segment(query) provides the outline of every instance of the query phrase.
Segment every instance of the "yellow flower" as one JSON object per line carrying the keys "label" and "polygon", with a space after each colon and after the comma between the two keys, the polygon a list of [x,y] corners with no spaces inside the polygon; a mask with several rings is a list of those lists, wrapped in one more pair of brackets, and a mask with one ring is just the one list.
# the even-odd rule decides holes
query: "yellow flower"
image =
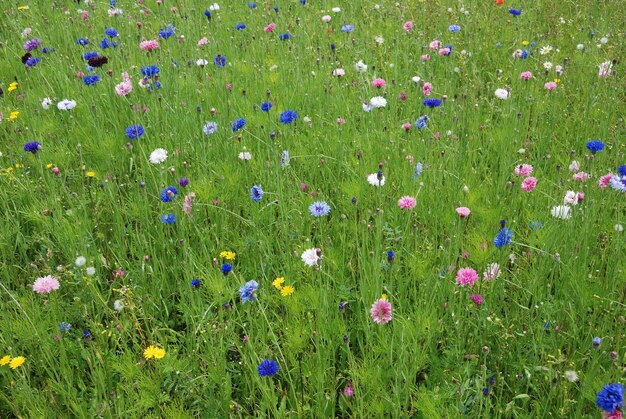
{"label": "yellow flower", "polygon": [[12,121],[13,121],[18,118],[19,114],[19,112],[18,111],[14,111],[10,113],[9,120]]}
{"label": "yellow flower", "polygon": [[17,89],[18,85],[18,83],[16,82],[12,82],[8,87],[8,92],[11,92]]}
{"label": "yellow flower", "polygon": [[234,260],[236,256],[236,253],[229,251],[223,251],[220,253],[220,257],[221,257],[228,260]]}
{"label": "yellow flower", "polygon": [[293,286],[289,285],[288,285],[284,287],[280,290],[282,296],[286,297],[291,295],[295,292],[295,288]]}
{"label": "yellow flower", "polygon": [[16,163],[15,166],[16,169],[19,169],[24,167],[22,164]]}
{"label": "yellow flower", "polygon": [[384,294],[384,292],[381,296],[381,299],[387,300],[387,296],[388,298],[387,294]]}
{"label": "yellow flower", "polygon": [[560,83],[560,79],[559,78],[555,78],[554,81],[554,82],[559,83]]}
{"label": "yellow flower", "polygon": [[17,9],[21,11],[24,10],[29,10],[29,6],[18,6],[18,8]]}
{"label": "yellow flower", "polygon": [[49,163],[51,164],[47,164],[46,167],[47,169],[51,169],[53,166],[53,164]]}
{"label": "yellow flower", "polygon": [[285,281],[286,280],[282,277],[278,277],[280,278],[276,278],[272,283],[272,284],[276,289],[280,290],[282,289],[282,285]]}
{"label": "yellow flower", "polygon": [[522,41],[522,45],[526,46],[529,45],[529,41],[525,40],[526,41]]}
{"label": "yellow flower", "polygon": [[11,360],[9,364],[9,365],[11,369],[15,369],[22,365],[25,361],[25,358],[21,356],[19,356],[12,359]]}
{"label": "yellow flower", "polygon": [[156,346],[152,345],[149,346],[149,347],[144,350],[144,358],[148,360],[153,358],[156,359],[162,359],[165,355],[165,350]]}
{"label": "yellow flower", "polygon": [[9,173],[13,172],[14,168],[13,170],[13,167],[7,167],[9,168],[5,169],[7,173]]}
{"label": "yellow flower", "polygon": [[8,355],[6,355],[0,359],[0,366],[3,366],[7,364],[11,361],[11,357]]}
{"label": "yellow flower", "polygon": [[88,171],[87,173],[86,171],[86,176],[90,178],[92,178],[96,176],[96,173],[93,171]]}

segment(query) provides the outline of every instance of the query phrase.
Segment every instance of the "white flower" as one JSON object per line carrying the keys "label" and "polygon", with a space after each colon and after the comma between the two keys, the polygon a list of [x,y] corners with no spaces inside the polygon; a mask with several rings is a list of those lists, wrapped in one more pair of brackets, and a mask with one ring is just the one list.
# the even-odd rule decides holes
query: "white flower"
{"label": "white flower", "polygon": [[338,69],[333,70],[333,76],[337,77],[341,77],[345,75],[345,70],[341,68],[336,68]]}
{"label": "white flower", "polygon": [[362,60],[359,60],[354,66],[356,71],[360,73],[367,71],[368,66],[365,64],[364,64]]}
{"label": "white flower", "polygon": [[306,123],[311,123],[312,121],[312,119],[310,117],[306,116],[303,119],[303,121]]}
{"label": "white flower", "polygon": [[331,9],[332,12],[337,13],[341,12],[341,9],[339,7],[335,7]]}
{"label": "white flower", "polygon": [[387,101],[384,97],[378,96],[371,98],[370,103],[370,105],[374,108],[378,108],[385,107],[387,103]]}
{"label": "white flower", "polygon": [[422,80],[421,79],[419,76],[413,76],[411,80],[415,83],[417,84],[418,83]]}
{"label": "white flower", "polygon": [[578,193],[575,192],[570,190],[566,192],[566,194],[564,198],[564,204],[568,205],[577,205],[578,203]]}
{"label": "white flower", "polygon": [[608,38],[606,37],[602,37],[600,40],[601,44],[607,44],[608,42]]}
{"label": "white flower", "polygon": [[95,275],[96,272],[95,267],[91,266],[86,268],[86,273],[88,276],[92,276]]}
{"label": "white flower", "polygon": [[624,227],[620,224],[616,224],[614,227],[615,231],[618,232],[622,232],[624,231]]}
{"label": "white flower", "polygon": [[69,110],[73,109],[76,105],[76,101],[72,100],[64,99],[57,104],[57,108],[60,110]]}
{"label": "white flower", "polygon": [[150,155],[149,159],[150,163],[155,164],[159,164],[164,162],[168,157],[167,150],[166,150],[162,148],[156,148]]}
{"label": "white flower", "polygon": [[311,248],[304,251],[301,256],[301,259],[306,266],[313,267],[318,266],[321,259],[321,256],[319,256],[316,248]]}
{"label": "white flower", "polygon": [[385,176],[382,176],[380,180],[379,181],[377,172],[372,174],[368,175],[367,180],[370,185],[379,187],[380,186],[384,186],[385,182]]}
{"label": "white flower", "polygon": [[579,170],[579,163],[576,161],[572,161],[569,166],[569,171],[573,173],[580,171]]}
{"label": "white flower", "polygon": [[114,301],[114,309],[119,312],[123,310],[124,306],[123,301],[118,299]]}
{"label": "white flower", "polygon": [[571,382],[575,382],[579,380],[579,377],[575,370],[568,370],[566,371],[565,371],[564,375],[567,380]]}
{"label": "white flower", "polygon": [[202,66],[204,66],[208,64],[208,61],[204,59],[199,59],[196,61],[196,65],[204,67]]}
{"label": "white flower", "polygon": [[246,151],[242,151],[244,152],[239,153],[238,158],[239,156],[239,159],[246,161],[251,159],[252,157],[251,153]]}
{"label": "white flower", "polygon": [[384,42],[384,38],[382,36],[378,36],[375,38],[375,42],[379,44],[383,44]]}
{"label": "white flower", "polygon": [[578,49],[576,50],[583,50],[585,48],[584,44],[578,44],[576,48]]}
{"label": "white flower", "polygon": [[509,93],[507,90],[500,88],[498,89],[496,89],[495,94],[496,97],[502,100],[504,100],[508,99],[509,95]]}
{"label": "white flower", "polygon": [[372,104],[364,103],[363,102],[362,107],[365,112],[370,112],[373,108]]}
{"label": "white flower", "polygon": [[108,8],[108,13],[109,17],[120,15],[124,14],[123,13],[123,10],[119,8],[110,8],[109,10]]}
{"label": "white flower", "polygon": [[81,267],[85,265],[86,263],[86,258],[82,256],[80,256],[75,259],[75,264],[77,267]]}
{"label": "white flower", "polygon": [[326,15],[322,17],[322,21],[326,23],[330,22],[332,18],[330,17],[332,16]]}
{"label": "white flower", "polygon": [[220,10],[220,8],[219,4],[215,3],[209,6],[209,8],[210,11],[215,11]]}
{"label": "white flower", "polygon": [[545,46],[540,48],[539,52],[541,55],[545,55],[549,53],[553,50],[552,46],[548,45]]}
{"label": "white flower", "polygon": [[550,62],[544,62],[543,65],[546,70],[550,70],[552,68],[553,64]]}
{"label": "white flower", "polygon": [[563,206],[556,206],[552,208],[551,213],[553,217],[563,219],[567,219],[571,218],[571,214],[570,213],[571,207],[570,207],[566,205],[561,205]]}
{"label": "white flower", "polygon": [[484,280],[488,282],[497,279],[501,274],[500,266],[499,264],[494,262],[494,263],[489,264],[486,269],[483,273],[483,276]]}
{"label": "white flower", "polygon": [[50,107],[52,103],[52,100],[49,98],[47,97],[42,100],[41,105],[43,109],[48,110]]}

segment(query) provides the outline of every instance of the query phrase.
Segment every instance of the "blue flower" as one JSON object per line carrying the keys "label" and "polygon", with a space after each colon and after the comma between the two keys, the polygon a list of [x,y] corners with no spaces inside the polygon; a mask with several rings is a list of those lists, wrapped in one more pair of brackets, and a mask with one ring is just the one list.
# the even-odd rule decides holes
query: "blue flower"
{"label": "blue flower", "polygon": [[162,224],[173,224],[176,220],[176,219],[173,213],[169,213],[171,214],[165,214],[161,216],[161,220]]}
{"label": "blue flower", "polygon": [[592,341],[592,343],[594,348],[598,348],[600,346],[602,339],[599,337],[594,337]]}
{"label": "blue flower", "polygon": [[618,174],[621,176],[626,176],[626,165],[620,165],[617,170]]}
{"label": "blue flower", "polygon": [[330,212],[330,206],[324,201],[317,201],[312,204],[308,208],[311,214],[312,215],[316,217],[320,217],[328,215]]}
{"label": "blue flower", "polygon": [[125,131],[126,135],[128,139],[137,139],[141,137],[144,133],[144,128],[140,125],[130,125]]}
{"label": "blue flower", "polygon": [[244,23],[241,23],[237,24],[235,28],[237,29],[235,30],[241,30],[239,31],[246,29],[246,25]]}
{"label": "blue flower", "polygon": [[42,53],[46,54],[52,52],[56,50],[53,48],[49,48],[45,47],[43,48],[42,49]]}
{"label": "blue flower", "polygon": [[523,59],[527,59],[530,54],[530,51],[528,49],[524,49],[522,52],[521,57]]}
{"label": "blue flower", "polygon": [[282,40],[289,40],[291,37],[289,33],[285,33],[283,34],[279,34],[279,39]]}
{"label": "blue flower", "polygon": [[215,122],[207,122],[203,127],[202,129],[205,135],[207,136],[212,134],[216,132],[218,127],[217,123]]}
{"label": "blue flower", "polygon": [[25,66],[28,67],[33,67],[37,65],[41,60],[40,58],[34,57],[29,57],[25,63]]}
{"label": "blue flower", "polygon": [[249,2],[248,5],[251,9],[256,9],[257,7],[257,6],[256,2]]}
{"label": "blue flower", "polygon": [[185,187],[188,186],[189,182],[189,179],[185,177],[183,177],[179,179],[179,184],[181,187]]}
{"label": "blue flower", "polygon": [[100,43],[100,47],[104,49],[106,49],[112,47],[116,47],[117,45],[117,43],[110,41],[108,38],[104,38]]}
{"label": "blue flower", "polygon": [[413,180],[414,180],[418,179],[422,172],[423,166],[424,165],[420,162],[418,162],[415,167],[413,178]]}
{"label": "blue flower", "polygon": [[199,288],[201,285],[201,281],[198,279],[193,279],[190,284],[191,286],[195,288]]}
{"label": "blue flower", "polygon": [[227,276],[232,270],[232,265],[228,263],[224,263],[221,268],[221,270],[224,276]]}
{"label": "blue flower", "polygon": [[509,13],[515,16],[518,16],[522,14],[522,11],[518,9],[511,8],[510,10],[509,8]]}
{"label": "blue flower", "polygon": [[89,44],[89,41],[85,38],[84,38],[81,37],[76,40],[76,44],[83,46],[85,46]]}
{"label": "blue flower", "polygon": [[594,154],[599,151],[602,151],[604,148],[604,144],[602,141],[596,140],[592,140],[588,142],[587,141],[586,148]]}
{"label": "blue flower", "polygon": [[220,54],[219,54],[213,58],[215,59],[213,60],[216,66],[220,68],[225,66],[226,64],[226,57]]}
{"label": "blue flower", "polygon": [[509,244],[510,243],[513,236],[513,232],[508,228],[504,227],[506,228],[503,228],[499,231],[494,239],[494,243],[496,247],[500,249],[504,246]]}
{"label": "blue flower", "polygon": [[258,367],[258,372],[259,376],[264,377],[269,376],[273,376],[278,373],[279,367],[276,361],[266,359],[261,362]]}
{"label": "blue flower", "polygon": [[450,33],[456,33],[460,31],[461,29],[462,28],[458,25],[454,24],[452,25],[450,25],[448,29]]}
{"label": "blue flower", "polygon": [[395,254],[392,249],[387,252],[387,259],[389,263],[393,263],[395,259]]}
{"label": "blue flower", "polygon": [[166,39],[174,35],[175,27],[171,25],[168,25],[167,27],[159,31],[159,36],[164,39]]}
{"label": "blue flower", "polygon": [[354,26],[352,25],[343,25],[341,29],[341,31],[345,33],[349,33],[353,31],[354,30]]}
{"label": "blue flower", "polygon": [[59,330],[62,332],[68,332],[71,328],[71,324],[70,324],[66,322],[61,322],[59,325]]}
{"label": "blue flower", "polygon": [[262,197],[264,193],[260,185],[254,185],[251,189],[250,191],[251,199],[256,202],[261,202]]}
{"label": "blue flower", "polygon": [[271,102],[263,102],[260,107],[262,111],[266,112],[270,112],[269,111],[272,107],[273,106]]}
{"label": "blue flower", "polygon": [[141,74],[145,77],[153,77],[157,75],[160,71],[159,67],[154,65],[150,65],[141,68]]}
{"label": "blue flower", "polygon": [[295,121],[298,117],[297,113],[295,111],[291,110],[287,110],[283,112],[282,112],[280,116],[280,122],[284,124],[289,124]]}
{"label": "blue flower", "polygon": [[529,226],[531,230],[535,231],[543,228],[542,223],[539,221],[532,221]]}
{"label": "blue flower", "polygon": [[87,61],[90,59],[98,56],[98,53],[94,51],[89,51],[91,52],[87,52],[83,55],[83,59]]}
{"label": "blue flower", "polygon": [[442,102],[441,99],[435,98],[427,98],[423,100],[423,105],[428,107],[432,109],[432,108],[441,106]]}
{"label": "blue flower", "polygon": [[258,284],[255,280],[251,280],[242,286],[239,290],[240,297],[243,302],[253,302],[255,294],[258,289]]}
{"label": "blue flower", "polygon": [[419,117],[414,124],[416,128],[417,128],[420,130],[426,127],[428,122],[430,121],[430,118],[428,116],[424,115],[424,116]]}
{"label": "blue flower", "polygon": [[610,182],[610,186],[614,189],[624,193],[626,192],[626,176],[624,176],[620,177],[619,175],[615,175],[611,177]]}
{"label": "blue flower", "polygon": [[277,14],[279,10],[278,7],[274,7],[273,9]]}
{"label": "blue flower", "polygon": [[239,118],[232,122],[231,127],[232,131],[235,132],[241,129],[245,126],[246,120],[243,118]]}
{"label": "blue flower", "polygon": [[614,384],[609,384],[603,387],[601,391],[597,393],[596,402],[599,407],[608,413],[612,413],[619,409],[624,408],[624,388],[622,384],[616,383]]}
{"label": "blue flower", "polygon": [[211,12],[209,11],[211,10],[206,10],[205,9],[204,14],[210,22],[212,16]]}
{"label": "blue flower", "polygon": [[89,75],[84,77],[83,80],[84,84],[88,86],[92,85],[100,81],[100,77],[98,75],[94,74],[95,75]]}
{"label": "blue flower", "polygon": [[161,191],[160,197],[161,201],[165,203],[170,202],[177,196],[178,192],[177,188],[176,188],[172,186],[168,186]]}
{"label": "blue flower", "polygon": [[448,49],[448,52],[443,55],[445,56],[449,56],[453,50],[453,49],[452,45],[449,44],[444,46],[446,47],[444,48]]}
{"label": "blue flower", "polygon": [[114,38],[118,36],[118,32],[114,29],[112,28],[109,28],[105,29],[105,35],[107,35],[109,37]]}

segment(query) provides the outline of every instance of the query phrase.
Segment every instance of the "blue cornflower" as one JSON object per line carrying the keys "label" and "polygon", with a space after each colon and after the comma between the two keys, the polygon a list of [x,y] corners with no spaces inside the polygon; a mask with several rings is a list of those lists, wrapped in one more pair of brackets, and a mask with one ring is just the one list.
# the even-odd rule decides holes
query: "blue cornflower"
{"label": "blue cornflower", "polygon": [[167,27],[159,31],[159,36],[164,39],[166,39],[174,35],[175,27],[171,25],[168,25]]}
{"label": "blue cornflower", "polygon": [[422,172],[423,166],[424,165],[420,162],[418,162],[415,167],[413,178],[413,180],[414,180],[418,179]]}
{"label": "blue cornflower", "polygon": [[288,150],[283,150],[281,154],[281,159],[280,164],[283,169],[288,166],[289,166],[290,162],[290,155]]}
{"label": "blue cornflower", "polygon": [[602,339],[599,337],[594,337],[592,341],[592,343],[594,348],[598,348],[600,346]]}
{"label": "blue cornflower", "polygon": [[154,89],[160,89],[161,87],[161,83],[158,81],[155,82],[150,84],[147,89],[149,90],[147,91],[152,91]]}
{"label": "blue cornflower", "polygon": [[80,37],[76,40],[76,44],[83,46],[85,46],[89,44],[89,43],[88,39]]}
{"label": "blue cornflower", "polygon": [[291,110],[287,110],[283,112],[282,112],[280,116],[280,122],[284,124],[289,124],[295,121],[298,117],[297,113],[295,111]]}
{"label": "blue cornflower", "polygon": [[248,5],[251,9],[256,9],[257,7],[257,6],[256,2],[249,2]]}
{"label": "blue cornflower", "polygon": [[83,55],[83,59],[87,61],[90,59],[98,56],[98,53],[94,51],[89,51],[91,52],[87,52]]}
{"label": "blue cornflower", "polygon": [[518,9],[511,8],[510,10],[509,8],[509,13],[515,16],[518,16],[522,14],[522,11]]}
{"label": "blue cornflower", "polygon": [[435,98],[427,98],[423,100],[423,105],[428,107],[432,109],[432,108],[441,106],[442,102],[441,99]]}
{"label": "blue cornflower", "polygon": [[221,268],[221,270],[224,276],[227,276],[232,270],[232,265],[228,263],[224,263]]}
{"label": "blue cornflower", "polygon": [[100,43],[100,47],[104,49],[106,49],[112,47],[116,47],[117,45],[118,44],[114,42],[109,40],[108,38],[104,38]]}
{"label": "blue cornflower", "polygon": [[92,85],[100,81],[100,76],[93,74],[94,75],[89,75],[84,77],[83,80],[84,84],[88,86]]}
{"label": "blue cornflower", "polygon": [[240,23],[238,24],[237,24],[235,28],[237,29],[235,30],[242,30],[246,29],[246,25],[244,23]]}
{"label": "blue cornflower", "polygon": [[214,62],[217,67],[224,67],[226,64],[226,57],[220,54],[218,54],[218,55],[214,57]]}
{"label": "blue cornflower", "polygon": [[508,228],[504,227],[506,228],[503,228],[499,231],[494,239],[494,243],[497,248],[501,248],[506,245],[510,243],[513,236],[513,232]]}
{"label": "blue cornflower", "polygon": [[588,142],[587,141],[586,148],[594,154],[599,151],[602,151],[604,148],[604,144],[602,141],[596,140],[592,140]]}
{"label": "blue cornflower", "polygon": [[306,0],[300,0],[300,2],[302,5],[306,5]]}
{"label": "blue cornflower", "polygon": [[189,179],[185,177],[183,177],[179,179],[179,186],[184,187],[188,186],[189,182]]}
{"label": "blue cornflower", "polygon": [[353,31],[354,30],[354,26],[352,25],[343,25],[341,29],[341,31],[345,33],[349,33]]}
{"label": "blue cornflower", "polygon": [[424,115],[418,118],[415,123],[415,127],[421,130],[422,129],[426,127],[428,122],[430,121],[430,118],[428,116]]}
{"label": "blue cornflower", "polygon": [[531,230],[535,231],[543,228],[542,223],[539,221],[532,221],[529,226]]}
{"label": "blue cornflower", "polygon": [[210,22],[212,16],[211,12],[209,10],[205,10],[204,13],[204,14]]}
{"label": "blue cornflower", "polygon": [[160,71],[159,67],[154,65],[150,65],[141,68],[141,74],[145,77],[153,77],[157,75]]}
{"label": "blue cornflower", "polygon": [[522,52],[521,57],[523,59],[527,59],[530,54],[530,51],[528,49],[524,49]]}
{"label": "blue cornflower", "polygon": [[312,204],[308,208],[312,216],[319,217],[325,216],[329,214],[331,210],[330,206],[324,201],[317,201]]}
{"label": "blue cornflower", "polygon": [[610,384],[603,387],[601,391],[597,393],[596,402],[599,407],[608,413],[614,413],[615,411],[624,407],[624,389],[623,385],[618,383]]}
{"label": "blue cornflower", "polygon": [[458,25],[454,24],[452,25],[450,25],[448,29],[450,33],[456,33],[460,31],[461,29],[462,28]]}
{"label": "blue cornflower", "polygon": [[111,38],[114,38],[118,36],[118,32],[113,28],[108,28],[106,29],[105,30],[105,35],[106,35]]}
{"label": "blue cornflower", "polygon": [[271,102],[263,102],[260,107],[262,111],[267,112],[269,112],[272,107],[273,106]]}
{"label": "blue cornflower", "polygon": [[59,325],[59,330],[62,332],[68,332],[71,328],[71,324],[70,324],[66,322],[61,322]]}
{"label": "blue cornflower", "polygon": [[251,280],[242,286],[239,290],[240,297],[243,302],[253,302],[255,294],[258,289],[258,284],[255,280]]}
{"label": "blue cornflower", "polygon": [[266,359],[261,362],[258,367],[258,372],[259,376],[263,377],[268,376],[273,376],[278,372],[279,368],[278,363],[275,361]]}
{"label": "blue cornflower", "polygon": [[620,165],[617,170],[618,174],[621,176],[626,176],[626,165]]}
{"label": "blue cornflower", "polygon": [[125,131],[126,135],[128,139],[137,139],[141,137],[144,133],[144,128],[140,125],[130,125]]}
{"label": "blue cornflower", "polygon": [[279,10],[279,8],[278,7],[274,7],[273,9],[277,14]]}
{"label": "blue cornflower", "polygon": [[623,193],[625,193],[626,191],[626,176],[613,175],[610,180],[610,186],[614,189]]}
{"label": "blue cornflower", "polygon": [[261,202],[262,197],[264,193],[260,185],[254,185],[251,189],[250,191],[251,199],[256,202]]}
{"label": "blue cornflower", "polygon": [[109,0],[110,8],[115,8],[116,4],[116,0]]}
{"label": "blue cornflower", "polygon": [[201,281],[198,279],[193,279],[190,284],[191,286],[195,288],[199,288],[201,285]]}
{"label": "blue cornflower", "polygon": [[289,33],[285,33],[283,34],[279,34],[279,39],[282,40],[289,40],[291,37]]}
{"label": "blue cornflower", "polygon": [[178,192],[177,188],[176,188],[172,186],[168,186],[161,191],[160,197],[161,201],[165,203],[170,202],[177,196]]}
{"label": "blue cornflower", "polygon": [[241,129],[245,126],[246,120],[243,118],[239,118],[232,122],[231,127],[232,131],[235,132]]}
{"label": "blue cornflower", "polygon": [[387,259],[389,263],[393,263],[395,259],[395,254],[392,249],[387,252]]}
{"label": "blue cornflower", "polygon": [[86,329],[84,330],[83,331],[83,338],[87,339],[88,340],[92,338],[92,335],[90,331]]}
{"label": "blue cornflower", "polygon": [[37,65],[41,60],[40,58],[34,57],[29,57],[25,63],[25,66],[28,67],[33,67]]}
{"label": "blue cornflower", "polygon": [[53,48],[44,47],[43,49],[42,47],[42,53],[47,54],[51,52],[53,52],[56,50]]}
{"label": "blue cornflower", "polygon": [[216,122],[207,122],[203,127],[202,129],[204,134],[207,136],[212,134],[217,131],[218,126]]}
{"label": "blue cornflower", "polygon": [[449,270],[447,267],[443,267],[445,268],[442,268],[439,274],[439,278],[443,279],[448,274]]}
{"label": "blue cornflower", "polygon": [[176,219],[173,213],[169,213],[171,214],[165,214],[161,216],[161,220],[162,224],[173,224],[176,220]]}

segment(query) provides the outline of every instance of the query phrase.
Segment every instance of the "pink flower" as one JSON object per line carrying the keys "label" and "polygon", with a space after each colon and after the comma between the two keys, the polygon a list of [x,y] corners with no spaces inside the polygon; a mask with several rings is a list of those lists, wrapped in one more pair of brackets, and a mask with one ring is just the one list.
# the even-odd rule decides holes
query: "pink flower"
{"label": "pink flower", "polygon": [[28,27],[27,26],[22,32],[21,36],[24,38],[28,37],[32,31],[32,29]]}
{"label": "pink flower", "polygon": [[353,397],[354,395],[354,389],[352,383],[353,382],[349,382],[347,386],[344,389],[344,396],[349,397]]}
{"label": "pink flower", "polygon": [[478,275],[474,269],[470,268],[463,268],[458,270],[456,277],[456,283],[461,286],[472,285],[479,279]]}
{"label": "pink flower", "polygon": [[385,87],[386,83],[384,79],[380,78],[377,78],[372,81],[372,86],[378,88],[380,88]]}
{"label": "pink flower", "polygon": [[409,32],[413,27],[413,23],[412,21],[408,21],[403,24],[404,31]]}
{"label": "pink flower", "polygon": [[412,155],[408,155],[404,158],[412,165],[414,162],[414,157]]}
{"label": "pink flower", "polygon": [[371,316],[375,323],[380,324],[385,324],[392,320],[392,308],[391,304],[386,299],[382,299],[382,298],[375,301],[372,306],[370,312]]}
{"label": "pink flower", "polygon": [[611,413],[603,412],[602,413],[602,418],[605,419],[623,419],[622,413],[620,410],[616,409]]}
{"label": "pink flower", "polygon": [[601,179],[598,180],[598,185],[601,189],[605,189],[609,186],[611,178],[613,177],[613,173],[609,173],[599,178]]}
{"label": "pink flower", "polygon": [[579,181],[587,181],[589,176],[586,172],[582,171],[581,171],[579,172],[578,172],[573,175],[573,179]]}
{"label": "pink flower", "polygon": [[532,78],[533,76],[531,72],[529,71],[525,71],[520,74],[520,77],[521,79],[526,81]]}
{"label": "pink flower", "polygon": [[446,56],[450,54],[451,50],[450,48],[442,48],[438,50],[438,55],[442,56]]}
{"label": "pink flower", "polygon": [[232,90],[232,84],[230,83],[226,83],[226,86],[225,86],[228,91]]}
{"label": "pink flower", "polygon": [[146,40],[141,42],[139,46],[141,50],[147,51],[151,51],[159,48],[160,46],[157,40]]}
{"label": "pink flower", "polygon": [[89,16],[89,13],[87,11],[83,11],[81,15],[82,20],[87,20]]}
{"label": "pink flower", "polygon": [[478,306],[482,305],[483,299],[482,295],[478,294],[470,294],[469,298]]}
{"label": "pink flower", "polygon": [[406,123],[401,126],[405,129],[406,133],[407,132],[411,129],[411,125],[410,123]]}
{"label": "pink flower", "polygon": [[523,180],[521,185],[521,189],[526,192],[530,192],[535,189],[537,183],[537,179],[534,177],[528,177]]}
{"label": "pink flower", "polygon": [[407,99],[407,93],[405,92],[401,92],[399,95],[399,100],[404,101]]}
{"label": "pink flower", "polygon": [[437,50],[441,47],[442,43],[439,41],[435,39],[429,45],[430,50]]}
{"label": "pink flower", "polygon": [[132,90],[132,84],[129,77],[128,73],[125,72],[121,74],[124,80],[124,81],[120,83],[115,86],[115,91],[118,96],[125,96],[129,94]]}
{"label": "pink flower", "polygon": [[483,279],[485,282],[489,282],[499,277],[501,273],[500,269],[500,265],[497,263],[491,263],[491,264],[487,266],[486,270],[483,273]]}
{"label": "pink flower", "polygon": [[79,78],[83,78],[85,76],[83,72],[82,71],[78,71],[77,73],[76,71],[76,77]]}
{"label": "pink flower", "polygon": [[584,200],[585,196],[586,195],[582,192],[578,192],[577,194],[577,198],[579,202],[582,202]]}
{"label": "pink flower", "polygon": [[336,121],[337,124],[340,125],[344,124],[346,122],[344,118],[337,118]]}
{"label": "pink flower", "polygon": [[457,214],[463,219],[469,216],[471,212],[469,208],[465,207],[458,207],[456,210]]}
{"label": "pink flower", "polygon": [[579,163],[576,161],[572,161],[570,165],[569,166],[569,171],[572,172],[577,172],[579,169]]}
{"label": "pink flower", "polygon": [[544,88],[551,91],[557,88],[557,83],[553,81],[551,82],[549,82],[545,83]]}
{"label": "pink flower", "polygon": [[177,12],[177,8],[175,7],[171,7],[170,10],[172,13],[176,13]]}
{"label": "pink flower", "polygon": [[194,194],[193,192],[188,195],[185,196],[183,205],[183,209],[185,213],[190,214],[192,212],[193,198],[195,198],[195,192]]}
{"label": "pink flower", "polygon": [[199,40],[198,39],[197,46],[199,47],[204,46],[208,44],[208,39],[205,37],[204,37]]}
{"label": "pink flower", "polygon": [[275,27],[276,27],[275,23],[272,22],[264,28],[264,32],[266,33],[270,33],[270,32],[274,31]]}
{"label": "pink flower", "polygon": [[533,170],[533,166],[528,164],[522,164],[517,166],[514,170],[515,174],[519,177],[525,177],[529,176],[532,172]]}
{"label": "pink flower", "polygon": [[404,196],[399,199],[397,203],[400,208],[402,209],[409,210],[413,209],[416,205],[416,200],[414,197],[410,196]]}
{"label": "pink flower", "polygon": [[611,61],[606,61],[599,65],[599,71],[598,73],[599,77],[604,78],[608,78],[611,74],[613,65]]}
{"label": "pink flower", "polygon": [[430,56],[427,54],[425,54],[421,56],[421,60],[424,61],[428,61],[430,60]]}
{"label": "pink flower", "polygon": [[53,291],[59,289],[60,285],[59,281],[55,278],[49,275],[48,276],[42,277],[36,279],[32,286],[34,291],[41,294],[48,293]]}
{"label": "pink flower", "polygon": [[431,94],[432,88],[432,84],[429,82],[425,82],[422,88],[423,95],[428,96]]}

